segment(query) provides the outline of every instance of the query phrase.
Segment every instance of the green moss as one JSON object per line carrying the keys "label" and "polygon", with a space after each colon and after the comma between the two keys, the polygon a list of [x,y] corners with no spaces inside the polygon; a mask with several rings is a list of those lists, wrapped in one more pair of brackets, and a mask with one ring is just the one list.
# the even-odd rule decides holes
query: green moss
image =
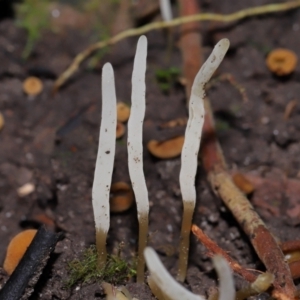
{"label": "green moss", "polygon": [[50,27],[50,15],[48,7],[49,7],[50,0],[24,0],[22,3],[17,5],[16,8],[17,25],[25,29],[28,35],[26,45],[22,55],[24,59],[27,59],[31,53],[36,42],[40,38],[42,30]]}
{"label": "green moss", "polygon": [[97,281],[105,281],[117,285],[124,284],[130,278],[136,275],[135,263],[129,263],[118,256],[109,255],[107,261],[105,268],[99,269],[97,262],[97,253],[96,248],[94,245],[84,251],[81,259],[76,259],[72,261],[68,264],[69,274],[69,278],[66,283],[66,287],[71,287],[78,283],[91,283]]}
{"label": "green moss", "polygon": [[226,131],[230,129],[230,124],[226,121],[217,119],[216,122],[215,127],[217,131]]}
{"label": "green moss", "polygon": [[156,70],[155,74],[157,82],[160,88],[163,92],[168,93],[171,88],[174,84],[178,78],[180,74],[180,69],[179,69],[175,67],[169,67],[171,68],[164,69],[160,69]]}

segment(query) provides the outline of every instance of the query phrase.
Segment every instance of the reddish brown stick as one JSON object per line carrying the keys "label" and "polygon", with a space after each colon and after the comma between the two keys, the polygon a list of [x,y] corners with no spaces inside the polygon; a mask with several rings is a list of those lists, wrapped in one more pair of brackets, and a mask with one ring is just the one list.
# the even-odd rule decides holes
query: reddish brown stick
{"label": "reddish brown stick", "polygon": [[223,256],[227,261],[229,265],[232,269],[235,272],[239,274],[246,280],[250,282],[254,282],[256,280],[257,276],[251,272],[244,268],[236,261],[232,258],[221,248],[212,240],[196,225],[192,225],[192,232],[206,248],[214,255],[218,254],[219,255]]}
{"label": "reddish brown stick", "polygon": [[[265,265],[268,271],[275,275],[273,296],[278,299],[291,300],[295,298],[296,289],[294,285],[290,270],[284,259],[284,256],[278,244],[248,200],[233,183],[230,175],[228,172],[223,154],[215,135],[215,128],[213,118],[208,99],[205,99],[205,106],[206,110],[205,123],[203,133],[204,137],[202,145],[201,157],[211,185],[217,195],[222,199],[225,204],[231,211],[249,238],[259,257]],[[193,58],[193,63],[198,69],[201,62],[201,50],[200,43],[188,43],[187,40],[194,37],[187,34],[185,36],[185,44],[181,44],[181,49],[183,56]],[[195,74],[184,69],[184,75],[190,87],[193,82]],[[180,0],[181,7],[191,7],[193,0],[188,1]],[[196,4],[193,4],[195,9],[194,14],[198,13]],[[181,9],[182,13],[187,10]]]}
{"label": "reddish brown stick", "polygon": [[289,267],[290,268],[293,278],[296,279],[300,278],[300,261],[296,261],[291,263],[290,262]]}
{"label": "reddish brown stick", "polygon": [[[218,254],[223,256],[226,259],[233,271],[241,275],[246,281],[252,282],[256,280],[257,276],[251,272],[241,266],[213,241],[196,225],[193,225],[191,229],[193,233],[199,240],[209,251],[208,255],[214,255]],[[296,279],[300,278],[300,261],[296,261],[288,264],[293,278]],[[281,246],[284,251],[299,251],[299,241],[290,241],[282,244]]]}
{"label": "reddish brown stick", "polygon": [[[203,56],[201,51],[200,46],[202,42],[200,31],[200,22],[190,22],[192,23],[187,23],[180,26],[180,32],[181,34],[179,43],[182,55],[183,66],[182,67],[183,72],[186,77],[194,79],[200,68],[203,62]],[[179,0],[180,10],[180,16],[186,16],[195,14],[200,12],[196,1]],[[185,87],[187,99],[189,99],[193,81],[188,80]],[[191,50],[186,51],[187,47]],[[197,59],[194,58],[197,57]]]}
{"label": "reddish brown stick", "polygon": [[294,241],[290,241],[282,242],[280,245],[281,248],[284,253],[289,252],[296,251],[300,251],[300,240],[292,240]]}

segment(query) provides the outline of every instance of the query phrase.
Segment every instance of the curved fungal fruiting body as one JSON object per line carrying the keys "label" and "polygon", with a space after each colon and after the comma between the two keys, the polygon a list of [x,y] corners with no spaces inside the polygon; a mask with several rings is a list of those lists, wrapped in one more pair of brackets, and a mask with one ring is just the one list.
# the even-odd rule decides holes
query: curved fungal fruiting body
{"label": "curved fungal fruiting body", "polygon": [[[151,247],[147,247],[144,252],[145,257],[147,265],[151,275],[149,280],[151,289],[154,289],[153,293],[157,296],[159,300],[169,299],[174,300],[206,300],[202,296],[193,294],[177,282],[175,280],[167,271],[161,262],[158,256],[155,251]],[[230,267],[224,258],[220,256],[214,256],[213,261],[214,265],[219,276],[219,300],[231,300],[235,299],[235,291],[233,278]]]}
{"label": "curved fungal fruiting body", "polygon": [[170,0],[160,0],[159,2],[160,6],[160,10],[162,17],[163,20],[167,22],[172,20],[173,18],[172,13]]}
{"label": "curved fungal fruiting body", "polygon": [[128,123],[128,161],[129,173],[136,201],[138,214],[139,228],[139,242],[138,255],[137,278],[137,282],[144,282],[144,269],[145,263],[143,253],[145,247],[147,243],[148,227],[148,218],[149,210],[148,191],[146,185],[143,169],[143,146],[142,141],[143,123],[145,112],[145,92],[146,88],[145,83],[146,61],[147,53],[147,38],[144,36],[140,36],[138,43],[134,63],[132,78],[132,100],[131,111]]}
{"label": "curved fungal fruiting body", "polygon": [[[223,39],[216,46],[208,59],[197,74],[192,88],[189,109],[189,118],[182,147],[183,136],[176,140],[182,148],[181,160],[182,164],[180,175],[180,186],[182,194],[184,210],[181,233],[178,279],[183,282],[186,276],[189,245],[189,238],[192,218],[196,200],[195,179],[199,149],[204,118],[204,107],[203,100],[205,96],[204,87],[222,61],[229,46],[229,40]],[[145,36],[141,36],[138,42],[134,63],[132,78],[132,102],[128,124],[128,161],[129,173],[137,206],[139,226],[139,242],[138,253],[137,282],[144,282],[144,275],[145,260],[143,254],[147,244],[149,204],[148,193],[143,170],[143,146],[142,141],[143,123],[145,112],[145,80],[147,49],[147,40]],[[92,198],[96,228],[96,245],[98,253],[99,266],[104,268],[106,260],[106,239],[110,221],[109,212],[110,191],[114,160],[116,141],[117,109],[113,70],[111,65],[107,63],[103,66],[102,83],[102,116],[99,143],[92,193]],[[156,286],[165,273],[159,264],[159,260],[153,250],[147,248],[145,251],[148,267],[156,280]],[[198,300],[202,298],[185,291],[179,284],[174,295],[170,290],[170,295],[166,292],[171,299],[193,299]],[[159,145],[164,151],[165,146]],[[151,265],[153,260],[155,264]]]}
{"label": "curved fungal fruiting body", "polygon": [[186,275],[189,247],[189,240],[192,218],[196,200],[195,181],[195,177],[197,169],[198,154],[199,150],[203,124],[204,122],[204,102],[205,92],[204,87],[211,77],[222,61],[229,47],[229,39],[223,39],[217,43],[208,59],[203,65],[197,74],[193,83],[189,105],[189,117],[185,134],[185,139],[181,155],[180,185],[183,201],[183,215],[181,235],[178,276],[178,280],[184,281]]}
{"label": "curved fungal fruiting body", "polygon": [[155,251],[151,247],[147,247],[144,251],[144,255],[146,260],[147,266],[149,270],[151,275],[151,279],[164,296],[166,296],[170,299],[175,300],[206,300],[202,297],[194,294],[187,290],[177,282],[175,280],[168,272],[163,265]]}
{"label": "curved fungal fruiting body", "polygon": [[179,136],[162,142],[155,140],[150,140],[147,145],[147,147],[150,153],[154,156],[158,158],[164,159],[168,159],[173,158],[179,156],[182,150],[183,145],[184,141],[184,136]]}
{"label": "curved fungal fruiting body", "polygon": [[130,113],[130,109],[126,104],[122,102],[118,102],[117,105],[117,121],[120,122],[124,122],[128,121],[128,120]]}
{"label": "curved fungal fruiting body", "polygon": [[26,78],[24,82],[23,83],[23,90],[26,94],[31,96],[35,96],[41,93],[43,89],[43,85],[42,81],[38,78],[33,76],[29,76],[31,77]]}
{"label": "curved fungal fruiting body", "polygon": [[212,259],[219,278],[220,283],[219,284],[219,296],[218,300],[231,300],[235,299],[235,295],[236,295],[234,283],[231,269],[226,261],[222,256],[217,255],[212,258]]}
{"label": "curved fungal fruiting body", "polygon": [[116,111],[116,97],[113,68],[110,63],[106,63],[103,68],[102,77],[102,117],[100,131],[98,151],[96,163],[94,179],[92,191],[92,200],[94,215],[96,230],[96,244],[98,255],[99,266],[104,267],[107,255],[106,248],[106,239],[110,221],[110,213],[109,204],[111,180],[112,176],[115,153],[117,114]]}
{"label": "curved fungal fruiting body", "polygon": [[296,53],[288,49],[280,48],[273,50],[268,54],[266,61],[267,66],[271,72],[272,72],[278,76],[285,76],[290,74],[295,70],[297,63],[298,59]]}
{"label": "curved fungal fruiting body", "polygon": [[110,211],[113,213],[120,213],[125,211],[129,209],[132,205],[134,201],[133,197],[133,193],[131,187],[127,183],[123,182],[117,182],[113,184],[112,184],[111,188],[110,207]]}
{"label": "curved fungal fruiting body", "polygon": [[116,130],[116,139],[118,139],[122,137],[125,133],[125,128],[124,124],[118,121],[117,123]]}

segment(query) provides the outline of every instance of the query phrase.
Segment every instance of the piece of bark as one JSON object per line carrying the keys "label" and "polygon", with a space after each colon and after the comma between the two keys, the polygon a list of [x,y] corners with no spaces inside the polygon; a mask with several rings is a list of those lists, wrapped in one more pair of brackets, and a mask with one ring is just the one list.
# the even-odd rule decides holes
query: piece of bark
{"label": "piece of bark", "polygon": [[255,274],[248,270],[242,267],[240,264],[227,254],[227,252],[221,248],[202,231],[198,226],[194,225],[192,225],[192,231],[194,234],[198,239],[209,251],[208,256],[212,257],[215,255],[221,255],[228,263],[232,270],[240,275],[246,280],[250,282],[254,282],[257,278]]}
{"label": "piece of bark", "polygon": [[15,270],[10,277],[0,292],[0,300],[24,300],[28,299],[34,290],[35,285],[37,282],[51,254],[55,248],[55,246],[62,234],[57,234],[46,230],[45,227],[41,227],[36,234],[32,242],[25,253]]}

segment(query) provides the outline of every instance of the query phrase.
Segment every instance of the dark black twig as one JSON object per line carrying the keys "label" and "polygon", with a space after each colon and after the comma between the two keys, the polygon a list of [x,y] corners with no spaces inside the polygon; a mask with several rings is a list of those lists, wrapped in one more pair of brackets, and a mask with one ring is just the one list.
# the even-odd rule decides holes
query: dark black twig
{"label": "dark black twig", "polygon": [[46,230],[43,225],[38,231],[23,257],[13,273],[12,274],[5,285],[0,292],[0,300],[25,300],[29,298],[33,291],[34,287],[38,280],[43,270],[46,265],[49,258],[54,249],[56,244],[61,236],[61,234],[57,234]]}

